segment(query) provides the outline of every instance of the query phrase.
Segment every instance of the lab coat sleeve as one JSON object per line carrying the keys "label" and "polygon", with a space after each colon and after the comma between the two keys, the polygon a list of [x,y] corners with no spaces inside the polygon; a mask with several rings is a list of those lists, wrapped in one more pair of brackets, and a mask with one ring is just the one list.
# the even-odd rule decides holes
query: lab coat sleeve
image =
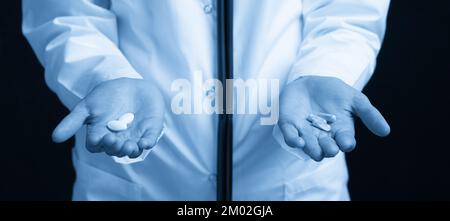
{"label": "lab coat sleeve", "polygon": [[303,0],[303,10],[301,18],[303,27],[302,32],[302,43],[299,49],[297,62],[294,64],[288,77],[288,83],[302,76],[309,75],[337,77],[349,85],[361,90],[370,78],[375,68],[376,58],[380,49],[386,26],[386,19],[389,6],[389,0]]}
{"label": "lab coat sleeve", "polygon": [[63,103],[70,108],[83,98],[98,84],[105,81],[120,78],[142,78],[129,63],[118,47],[117,21],[115,15],[108,9],[110,2],[105,0],[23,0],[22,8],[23,16],[22,31],[32,47],[40,62],[45,67],[45,80],[50,89],[55,92]]}
{"label": "lab coat sleeve", "polygon": [[[302,27],[302,43],[299,49],[298,57],[289,74],[287,84],[303,76],[320,76],[335,77],[342,80],[347,84],[357,89],[361,90],[370,78],[375,68],[376,58],[380,49],[386,26],[386,19],[389,6],[389,0],[303,0]],[[273,136],[277,142],[282,148],[298,157],[300,159],[306,160],[311,159],[301,149],[291,148],[285,142],[282,134],[278,125],[274,125]]]}

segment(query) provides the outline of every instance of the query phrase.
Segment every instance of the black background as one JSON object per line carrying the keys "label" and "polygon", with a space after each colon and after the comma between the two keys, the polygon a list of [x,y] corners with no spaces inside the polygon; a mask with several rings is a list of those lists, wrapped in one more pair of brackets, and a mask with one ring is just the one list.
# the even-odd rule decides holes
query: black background
{"label": "black background", "polygon": [[[384,113],[392,128],[392,134],[387,138],[381,139],[371,135],[358,121],[357,128],[358,149],[348,156],[350,175],[350,188],[352,199],[357,200],[450,200],[450,137],[448,133],[450,125],[449,97],[450,69],[450,1],[392,0],[384,46],[380,54],[376,73],[364,91],[376,106]],[[44,82],[43,70],[20,31],[21,14],[20,1],[3,1],[0,22],[0,89],[1,103],[0,126],[1,130],[0,159],[0,200],[70,200],[74,173],[71,163],[70,151],[73,141],[62,144],[53,144],[50,139],[51,130],[67,112],[53,93],[49,91]]]}

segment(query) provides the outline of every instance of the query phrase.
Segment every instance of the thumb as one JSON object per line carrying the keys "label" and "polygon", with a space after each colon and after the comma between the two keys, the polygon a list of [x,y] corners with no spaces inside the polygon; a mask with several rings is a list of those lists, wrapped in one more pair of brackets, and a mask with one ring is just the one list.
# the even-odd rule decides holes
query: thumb
{"label": "thumb", "polygon": [[89,115],[89,113],[83,101],[80,102],[80,103],[76,105],[74,109],[62,120],[54,130],[52,136],[53,141],[57,143],[61,143],[67,140],[73,136],[74,136],[77,131],[82,127]]}
{"label": "thumb", "polygon": [[365,95],[361,93],[358,97],[357,95],[353,105],[354,113],[361,119],[366,127],[375,134],[382,137],[387,136],[390,132],[390,126],[380,112],[371,104],[369,100]]}

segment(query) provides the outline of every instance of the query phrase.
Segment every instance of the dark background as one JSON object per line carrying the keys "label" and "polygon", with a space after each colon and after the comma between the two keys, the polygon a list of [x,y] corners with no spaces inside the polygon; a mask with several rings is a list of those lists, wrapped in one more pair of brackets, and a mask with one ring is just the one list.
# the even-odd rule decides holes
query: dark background
{"label": "dark background", "polygon": [[[357,128],[358,149],[349,155],[350,187],[351,195],[354,200],[450,200],[450,148],[449,141],[450,113],[449,109],[450,55],[450,1],[392,0],[384,46],[380,54],[376,73],[364,91],[376,106],[380,108],[392,126],[392,134],[387,138],[381,139],[371,135],[358,121]],[[3,1],[0,19],[0,93],[1,97],[0,132],[2,137],[0,148],[0,200],[70,200],[74,173],[71,163],[70,151],[73,141],[62,144],[51,143],[50,135],[53,128],[64,116],[68,112],[59,102],[54,94],[47,89],[44,81],[43,70],[20,31],[21,14],[20,1]]]}

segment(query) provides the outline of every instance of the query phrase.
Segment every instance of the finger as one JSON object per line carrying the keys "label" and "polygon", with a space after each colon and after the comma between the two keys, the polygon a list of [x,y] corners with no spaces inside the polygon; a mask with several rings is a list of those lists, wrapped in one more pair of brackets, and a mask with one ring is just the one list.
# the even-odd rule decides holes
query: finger
{"label": "finger", "polygon": [[122,149],[122,145],[120,144],[123,144],[117,136],[116,138],[116,135],[112,133],[107,133],[103,138],[100,145],[101,145],[101,147],[105,153],[111,156],[116,156],[120,155]]}
{"label": "finger", "polygon": [[304,139],[305,143],[305,145],[303,149],[305,153],[311,157],[314,160],[318,162],[322,160],[323,159],[323,155],[322,150],[318,142],[318,140],[316,136],[313,133],[312,129],[309,129],[304,132],[302,132],[302,138]]}
{"label": "finger", "polygon": [[127,140],[123,145],[121,152],[122,153],[130,157],[131,156],[132,156],[134,152],[135,154],[135,151],[139,151],[139,149],[136,143],[130,140]]}
{"label": "finger", "polygon": [[297,129],[294,125],[287,123],[283,123],[280,128],[283,134],[286,144],[294,148],[303,148],[305,144],[305,142],[299,135],[299,133]]}
{"label": "finger", "polygon": [[334,138],[340,149],[341,150],[344,152],[349,152],[354,150],[356,146],[355,134],[353,126],[346,129],[339,130],[335,133]]}
{"label": "finger", "polygon": [[330,136],[326,135],[319,138],[319,145],[321,146],[324,157],[332,157],[336,156],[339,152],[339,148],[334,140]]}
{"label": "finger", "polygon": [[385,119],[379,111],[371,104],[369,100],[364,94],[360,93],[359,95],[355,97],[353,104],[353,110],[356,115],[362,120],[364,124],[370,131],[378,136],[382,137],[387,136],[390,132],[390,127]]}
{"label": "finger", "polygon": [[129,158],[133,159],[138,157],[142,154],[143,150],[144,149],[139,149],[138,147],[138,149],[134,151],[130,156],[129,154]]}
{"label": "finger", "polygon": [[[103,149],[108,150],[106,149],[114,150],[116,149],[115,146],[115,144],[118,140],[114,134],[110,133],[107,133],[103,138],[101,142],[101,145]],[[115,150],[117,151],[119,150]]]}
{"label": "finger", "polygon": [[75,107],[58,125],[54,130],[52,136],[53,141],[59,143],[63,142],[74,136],[77,131],[82,127],[86,120],[89,116],[89,113],[83,102],[82,102],[75,106]]}
{"label": "finger", "polygon": [[86,143],[86,147],[90,152],[95,153],[101,152],[103,151],[101,143],[104,136],[111,133],[109,131],[105,126],[96,124],[94,125],[88,125],[87,128]]}
{"label": "finger", "polygon": [[92,135],[88,135],[86,138],[86,146],[87,150],[91,152],[92,153],[98,153],[102,151],[102,149],[100,143],[103,137],[101,136]]}
{"label": "finger", "polygon": [[125,157],[126,155],[124,153],[120,152],[117,153],[113,156],[115,156],[119,158]]}
{"label": "finger", "polygon": [[114,144],[114,149],[119,151],[117,151],[114,155],[111,156],[122,157],[126,156],[126,154],[122,151],[124,143],[125,143],[125,141],[121,139],[118,139]]}
{"label": "finger", "polygon": [[163,129],[163,119],[161,118],[150,118],[143,120],[138,126],[139,133],[142,134],[139,141],[138,140],[139,148],[144,149],[149,149],[156,145],[157,142]]}
{"label": "finger", "polygon": [[157,133],[156,130],[147,130],[142,136],[138,142],[138,147],[141,149],[150,149],[154,147],[157,144],[159,135],[162,132]]}
{"label": "finger", "polygon": [[334,139],[338,146],[340,150],[344,152],[348,152],[352,151],[356,147],[355,132],[354,122],[353,118],[350,114],[346,114],[338,117],[338,121],[334,124],[333,129],[334,129],[333,136]]}
{"label": "finger", "polygon": [[151,149],[155,144],[155,140],[151,139],[143,138],[141,138],[138,143],[138,147],[141,149]]}

